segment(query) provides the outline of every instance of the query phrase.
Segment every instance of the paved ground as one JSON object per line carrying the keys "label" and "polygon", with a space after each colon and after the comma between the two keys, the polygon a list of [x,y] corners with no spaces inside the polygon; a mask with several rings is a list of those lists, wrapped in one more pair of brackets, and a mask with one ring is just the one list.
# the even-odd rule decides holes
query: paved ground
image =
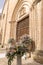
{"label": "paved ground", "polygon": [[[24,60],[26,59],[22,59],[22,65],[43,65],[43,64],[38,63],[36,62],[31,58],[29,59]],[[7,62],[7,58],[0,58],[0,65],[8,65]],[[15,58],[14,61],[13,60],[12,65],[17,65],[17,62]]]}
{"label": "paved ground", "polygon": [[[25,58],[22,58],[22,65],[43,65],[43,64],[38,63],[33,60],[32,58],[27,58],[25,61]],[[7,62],[7,58],[5,56],[5,52],[1,51],[0,54],[0,65],[8,65]],[[17,60],[15,58],[14,61],[13,60],[12,65],[17,65]]]}

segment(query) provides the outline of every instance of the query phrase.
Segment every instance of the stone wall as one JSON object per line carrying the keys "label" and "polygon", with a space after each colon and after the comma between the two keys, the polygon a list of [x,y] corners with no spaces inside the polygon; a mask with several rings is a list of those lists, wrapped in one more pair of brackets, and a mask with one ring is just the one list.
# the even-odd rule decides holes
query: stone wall
{"label": "stone wall", "polygon": [[34,41],[35,39],[36,49],[39,50],[40,50],[41,38],[41,3],[40,1],[37,5],[33,6],[32,7],[30,10],[30,36],[31,36]]}

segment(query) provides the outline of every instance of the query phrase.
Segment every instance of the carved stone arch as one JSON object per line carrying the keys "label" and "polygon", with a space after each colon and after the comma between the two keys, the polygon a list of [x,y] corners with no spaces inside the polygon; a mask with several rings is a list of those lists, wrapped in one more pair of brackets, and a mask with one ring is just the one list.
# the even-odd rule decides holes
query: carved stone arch
{"label": "carved stone arch", "polygon": [[[17,24],[15,28],[16,28],[16,39],[18,41],[20,37],[21,36],[25,34],[29,34],[29,14],[27,14],[27,12],[26,12],[26,6],[29,8],[29,5],[28,2],[22,2],[22,4],[20,3],[18,3],[13,12],[12,19],[14,21],[15,20],[15,23],[14,24],[16,23]],[[20,11],[24,11],[24,12],[22,16],[21,15],[19,16]],[[22,9],[24,9],[22,10]],[[28,15],[26,16],[26,15]],[[22,0],[21,0],[22,1]],[[19,4],[20,4],[20,5]],[[19,6],[18,6],[19,5]],[[24,16],[25,16],[25,17]],[[22,25],[23,24],[23,25]]]}
{"label": "carved stone arch", "polygon": [[25,10],[26,8],[30,9],[30,5],[28,1],[29,0],[19,0],[14,9],[13,12],[11,19],[11,20],[15,21],[13,20],[18,20],[19,16],[19,14],[20,10],[24,8]]}
{"label": "carved stone arch", "polygon": [[30,7],[28,2],[27,1],[23,1],[25,2],[22,2],[22,4],[19,8],[16,15],[16,20],[17,20],[23,16],[23,15],[28,14],[29,14],[29,9]]}

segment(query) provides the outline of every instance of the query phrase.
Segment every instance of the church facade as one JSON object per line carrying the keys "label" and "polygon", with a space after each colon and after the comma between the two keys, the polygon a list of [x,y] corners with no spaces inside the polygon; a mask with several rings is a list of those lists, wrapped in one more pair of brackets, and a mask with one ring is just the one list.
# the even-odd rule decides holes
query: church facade
{"label": "church facade", "polygon": [[1,45],[4,45],[2,46],[6,48],[7,46],[8,48],[8,42],[9,38],[14,38],[17,42],[21,36],[25,34],[28,34],[35,42],[35,48],[36,50],[40,50],[43,51],[43,0],[30,0],[32,1],[28,0],[15,0],[17,1],[13,0],[14,1],[10,0],[6,0],[4,5],[1,17],[0,21],[1,25],[2,35],[1,41]]}

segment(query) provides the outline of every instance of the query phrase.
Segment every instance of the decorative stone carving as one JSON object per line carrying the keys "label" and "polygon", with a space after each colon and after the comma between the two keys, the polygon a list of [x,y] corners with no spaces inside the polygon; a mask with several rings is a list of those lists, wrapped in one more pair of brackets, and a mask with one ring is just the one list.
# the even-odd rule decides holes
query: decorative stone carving
{"label": "decorative stone carving", "polygon": [[17,20],[21,18],[23,16],[29,13],[29,3],[26,1],[22,1],[22,3],[20,7],[17,12],[16,19]]}
{"label": "decorative stone carving", "polygon": [[26,11],[24,7],[20,10],[19,18],[20,17],[26,14]]}

